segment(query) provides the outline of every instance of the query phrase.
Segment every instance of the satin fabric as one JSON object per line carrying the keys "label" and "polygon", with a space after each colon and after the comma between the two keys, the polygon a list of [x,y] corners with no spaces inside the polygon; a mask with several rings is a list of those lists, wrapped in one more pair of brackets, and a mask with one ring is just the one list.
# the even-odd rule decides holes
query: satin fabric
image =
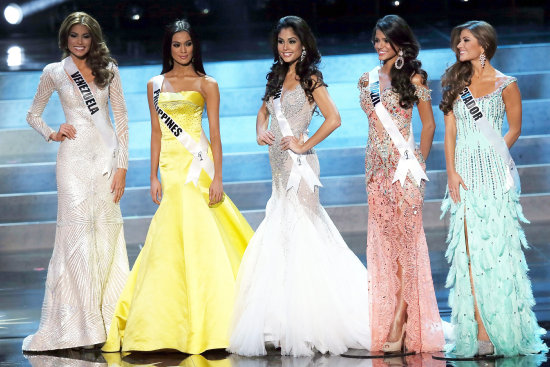
{"label": "satin fabric", "polygon": [[[146,351],[164,349],[175,349],[185,353],[197,354],[206,350],[229,347],[228,331],[233,304],[235,280],[242,256],[253,231],[227,195],[222,203],[214,208],[208,207],[208,195],[211,178],[202,170],[196,187],[193,182],[185,183],[193,157],[174,136],[165,125],[161,124],[162,137],[161,141],[160,168],[163,195],[161,203],[152,220],[144,246],[135,263],[128,281],[115,309],[115,315],[103,351]],[[202,130],[201,123],[204,100],[199,92],[163,93],[159,96],[159,106],[195,139],[199,140]],[[209,146],[208,156],[212,157]]]}

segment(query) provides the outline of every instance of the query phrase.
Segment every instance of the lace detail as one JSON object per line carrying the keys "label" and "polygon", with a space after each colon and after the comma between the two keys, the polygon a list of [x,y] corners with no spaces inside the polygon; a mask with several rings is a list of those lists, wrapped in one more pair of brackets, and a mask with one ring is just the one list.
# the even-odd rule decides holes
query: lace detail
{"label": "lace detail", "polygon": [[[27,116],[29,124],[46,138],[54,131],[40,117],[54,89],[59,95],[66,119],[77,130],[76,139],[62,141],[59,146],[56,169],[58,200],[57,228],[53,253],[49,265],[45,288],[45,293],[39,330],[24,340],[22,350],[37,351],[60,349],[103,343],[113,315],[115,305],[129,271],[120,206],[114,203],[110,187],[112,178],[108,179],[103,174],[103,169],[110,157],[102,138],[91,119],[89,111],[84,104],[78,91],[60,63],[45,66],[32,106]],[[110,97],[117,126],[117,135],[120,147],[119,167],[127,167],[128,130],[125,105],[117,69],[113,65],[115,77],[108,88],[98,89],[92,82],[90,86],[105,118],[106,123],[110,123],[107,104]]]}
{"label": "lace detail", "polygon": [[[302,181],[297,192],[285,189],[294,163],[287,152],[280,149],[280,142],[282,137],[273,107],[273,102],[271,98],[266,104],[271,117],[271,130],[275,136],[275,142],[268,148],[272,173],[272,194],[266,206],[266,216],[250,241],[240,266],[236,289],[236,298],[229,351],[247,356],[266,355],[265,343],[281,347],[281,354],[297,356],[311,356],[316,349],[322,353],[341,354],[349,348],[370,348],[369,309],[366,269],[345,243],[340,234],[319,201],[319,189],[315,188],[314,192]],[[282,110],[294,135],[298,137],[308,129],[314,107],[309,103],[302,88],[298,87],[282,96]],[[319,177],[319,163],[316,154],[312,149],[305,156],[314,173]]]}
{"label": "lace detail", "polygon": [[[422,211],[424,196],[424,182],[418,187],[410,176],[403,187],[397,182],[392,184],[400,154],[377,118],[368,88],[368,74],[363,74],[359,83],[361,105],[369,119],[369,138],[366,150],[366,178],[369,208],[367,244],[367,261],[369,273],[369,294],[371,305],[372,350],[380,350],[387,337],[393,318],[396,305],[396,296],[401,286],[397,276],[398,262],[401,264],[404,283],[403,295],[407,304],[407,317],[406,344],[408,349],[419,352],[440,351],[444,344],[443,333],[432,280],[427,246],[422,223]],[[402,135],[407,139],[409,135],[412,115],[412,109],[404,109],[399,106],[399,95],[387,87],[382,93],[382,102],[396,123]],[[418,148],[415,153],[425,170],[425,165]],[[430,93],[424,87],[422,93]]]}
{"label": "lace detail", "polygon": [[[495,348],[495,353],[509,356],[535,353],[548,350],[540,338],[545,332],[538,324],[532,308],[535,302],[532,293],[522,246],[527,246],[527,240],[519,222],[529,223],[523,214],[517,193],[513,190],[506,190],[506,165],[501,157],[481,134],[464,103],[457,101],[453,106],[457,130],[457,140],[455,148],[455,166],[469,190],[460,189],[461,202],[455,204],[447,195],[442,203],[443,215],[450,210],[450,225],[447,239],[448,245],[446,256],[451,265],[446,286],[450,288],[449,303],[452,308],[451,322],[455,326],[456,344],[448,345],[446,349],[460,355],[473,356],[477,351],[477,324],[475,319],[468,264],[471,265],[477,302],[484,325]],[[492,127],[501,134],[505,111],[502,92],[510,83],[516,82],[516,78],[509,77],[496,90],[476,100]],[[466,251],[465,222],[468,230],[469,258]]]}

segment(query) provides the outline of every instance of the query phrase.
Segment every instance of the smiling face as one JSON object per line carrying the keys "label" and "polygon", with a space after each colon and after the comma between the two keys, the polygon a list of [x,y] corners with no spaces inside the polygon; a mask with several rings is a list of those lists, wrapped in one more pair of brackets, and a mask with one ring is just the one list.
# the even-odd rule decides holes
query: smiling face
{"label": "smiling face", "polygon": [[71,54],[78,58],[85,58],[89,51],[91,46],[92,40],[92,36],[89,29],[85,25],[79,24],[75,24],[70,28],[68,36],[67,48]]}
{"label": "smiling face", "polygon": [[301,57],[302,49],[302,44],[300,40],[291,27],[287,27],[289,28],[284,28],[279,32],[277,42],[278,46],[277,48],[279,55],[285,63],[293,63]]}
{"label": "smiling face", "polygon": [[379,60],[385,62],[394,58],[398,55],[393,48],[389,40],[381,30],[377,29],[375,33],[374,42],[373,40],[375,50],[378,54]]}
{"label": "smiling face", "polygon": [[484,52],[483,48],[480,44],[478,40],[473,35],[469,29],[463,29],[460,34],[459,42],[457,46],[457,50],[459,59],[462,62],[478,59],[482,52]]}
{"label": "smiling face", "polygon": [[193,43],[189,33],[185,31],[175,33],[172,37],[171,50],[171,55],[175,63],[186,66],[190,64],[192,60],[193,56]]}

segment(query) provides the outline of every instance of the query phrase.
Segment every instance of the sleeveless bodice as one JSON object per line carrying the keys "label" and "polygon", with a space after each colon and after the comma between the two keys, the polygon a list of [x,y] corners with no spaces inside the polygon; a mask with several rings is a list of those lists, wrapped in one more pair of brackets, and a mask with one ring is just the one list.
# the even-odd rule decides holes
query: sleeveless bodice
{"label": "sleeveless bodice", "polygon": [[[504,193],[507,169],[503,160],[493,147],[481,133],[477,127],[474,120],[462,100],[458,99],[453,103],[453,111],[456,120],[457,136],[455,151],[455,163],[456,171],[460,174],[469,190],[473,190],[478,192],[491,193],[498,198]],[[477,104],[493,128],[501,135],[505,112],[505,107],[502,97],[502,90],[517,79],[513,77],[509,77],[501,86],[491,93],[476,99]]]}
{"label": "sleeveless bodice", "polygon": [[[368,140],[366,150],[366,163],[367,183],[374,174],[380,170],[384,171],[385,175],[390,176],[397,166],[399,159],[399,152],[393,143],[389,135],[381,125],[371,98],[367,72],[360,78],[358,86],[360,93],[360,104],[362,108],[367,115],[369,123],[369,127]],[[403,137],[408,140],[410,135],[412,119],[412,108],[404,108],[399,105],[399,94],[393,91],[391,86],[381,90],[381,102],[389,113]],[[430,94],[431,90],[423,87],[419,87],[415,85],[416,90],[415,93],[419,99],[426,101],[432,100]],[[425,162],[418,148],[415,153],[420,163]]]}
{"label": "sleeveless bodice", "polygon": [[[169,92],[161,92],[159,98],[158,103],[159,107],[163,110],[188,134],[195,140],[199,141],[202,130],[202,115],[204,107],[204,99],[199,91],[182,91],[177,93]],[[173,141],[179,143],[177,139],[165,124],[161,123],[162,141],[167,142]]]}

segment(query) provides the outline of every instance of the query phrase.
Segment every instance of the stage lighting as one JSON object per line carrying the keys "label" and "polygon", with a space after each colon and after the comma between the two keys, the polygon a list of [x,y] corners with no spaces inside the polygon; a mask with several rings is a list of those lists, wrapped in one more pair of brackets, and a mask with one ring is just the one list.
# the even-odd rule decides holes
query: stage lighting
{"label": "stage lighting", "polygon": [[14,3],[9,3],[4,10],[4,16],[7,22],[14,25],[18,24],[22,21],[23,17],[23,12],[20,6]]}
{"label": "stage lighting", "polygon": [[22,48],[18,46],[11,46],[7,51],[7,65],[10,67],[17,67],[22,65],[24,60],[24,52]]}
{"label": "stage lighting", "polygon": [[128,10],[128,12],[127,13],[129,18],[134,21],[139,21],[143,16],[143,8],[142,8],[138,5],[132,5]]}
{"label": "stage lighting", "polygon": [[201,13],[205,15],[210,13],[211,9],[211,7],[209,1],[205,0],[195,0],[195,5],[199,11]]}
{"label": "stage lighting", "polygon": [[392,5],[395,7],[398,7],[400,5],[400,1],[396,0],[394,1],[392,1]]}

